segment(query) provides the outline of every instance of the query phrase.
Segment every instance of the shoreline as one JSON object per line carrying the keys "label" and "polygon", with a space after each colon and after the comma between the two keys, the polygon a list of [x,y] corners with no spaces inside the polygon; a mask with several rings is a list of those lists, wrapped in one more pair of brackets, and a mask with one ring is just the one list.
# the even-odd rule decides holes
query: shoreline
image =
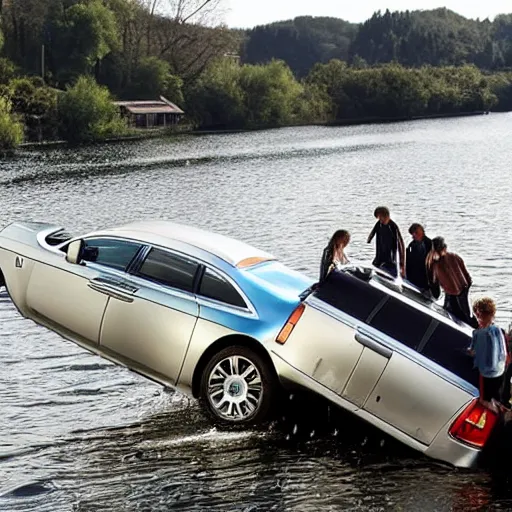
{"label": "shoreline", "polygon": [[[289,125],[274,127],[245,129],[201,128],[196,129],[190,128],[170,131],[168,130],[152,130],[149,132],[145,130],[129,135],[119,137],[79,144],[76,146],[88,145],[117,143],[131,141],[138,141],[148,139],[160,139],[182,135],[191,135],[195,136],[210,135],[222,135],[242,133],[246,133],[276,129],[297,127],[314,126],[332,127],[398,123],[435,119],[442,119],[488,115],[492,112],[486,111],[477,111],[473,112],[468,112],[444,114],[434,114],[419,116],[381,117],[373,117],[342,119],[320,123],[312,123]],[[73,146],[65,140],[47,140],[49,141],[31,142],[24,142],[17,149],[39,149],[67,146]]]}

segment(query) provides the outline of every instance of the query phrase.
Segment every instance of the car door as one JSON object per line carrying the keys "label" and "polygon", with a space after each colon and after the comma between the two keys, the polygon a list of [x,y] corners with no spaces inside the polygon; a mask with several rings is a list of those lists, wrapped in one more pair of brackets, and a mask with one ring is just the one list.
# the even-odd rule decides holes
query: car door
{"label": "car door", "polygon": [[102,318],[110,295],[108,291],[115,292],[111,285],[121,281],[125,271],[141,248],[142,244],[119,239],[98,237],[84,240],[86,260],[79,264],[68,263],[63,257],[55,266],[38,262],[34,266],[27,290],[27,305],[39,315],[61,330],[87,343],[97,344]]}
{"label": "car door", "polygon": [[179,374],[198,316],[198,305],[193,292],[200,265],[189,257],[163,249],[152,248],[138,269],[134,270],[126,279],[125,286],[131,290],[131,295],[126,297],[112,297],[107,306],[102,327],[100,341],[101,347],[119,356],[132,368],[153,376],[159,380],[175,384]]}
{"label": "car door", "polygon": [[[429,444],[442,427],[456,412],[460,405],[464,392],[429,368],[428,361],[417,352],[430,337],[436,328],[437,322],[429,314],[391,296],[389,300],[369,322],[375,339],[381,339],[381,344],[390,347],[389,359],[381,377],[364,404],[364,409],[387,423],[404,432],[422,443]],[[389,337],[387,343],[383,337]]]}

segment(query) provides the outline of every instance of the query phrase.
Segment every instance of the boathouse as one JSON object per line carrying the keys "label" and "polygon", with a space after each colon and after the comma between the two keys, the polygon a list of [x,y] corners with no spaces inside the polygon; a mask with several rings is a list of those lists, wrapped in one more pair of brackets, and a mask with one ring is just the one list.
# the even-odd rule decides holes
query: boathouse
{"label": "boathouse", "polygon": [[185,114],[183,110],[162,96],[161,95],[160,100],[147,100],[119,101],[114,103],[120,108],[122,116],[128,119],[128,122],[131,127],[143,129],[172,127],[178,124]]}

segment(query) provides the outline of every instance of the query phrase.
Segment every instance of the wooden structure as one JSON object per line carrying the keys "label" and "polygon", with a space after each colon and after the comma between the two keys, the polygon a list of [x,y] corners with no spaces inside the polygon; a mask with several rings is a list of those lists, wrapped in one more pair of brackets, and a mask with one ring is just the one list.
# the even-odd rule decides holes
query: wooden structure
{"label": "wooden structure", "polygon": [[149,101],[145,100],[123,101],[114,102],[120,109],[122,116],[127,118],[130,126],[135,128],[146,129],[171,127],[178,124],[185,114],[183,110],[162,96],[161,95],[160,100]]}

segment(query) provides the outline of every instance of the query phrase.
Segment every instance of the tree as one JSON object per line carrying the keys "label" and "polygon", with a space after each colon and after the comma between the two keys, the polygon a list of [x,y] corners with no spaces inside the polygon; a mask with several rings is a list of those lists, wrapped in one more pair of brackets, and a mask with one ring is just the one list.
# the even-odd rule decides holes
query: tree
{"label": "tree", "polygon": [[48,48],[51,54],[55,74],[65,81],[69,80],[79,75],[88,73],[95,67],[98,75],[101,62],[108,54],[119,46],[119,33],[116,19],[113,12],[103,4],[101,0],[92,0],[86,3],[78,3],[55,14],[51,24],[50,37],[48,44]]}
{"label": "tree", "polygon": [[127,124],[121,117],[118,109],[114,104],[107,88],[99,85],[90,77],[83,76],[79,78],[74,86],[68,88],[66,92],[59,95],[58,108],[61,136],[71,142],[89,142],[127,134]]}
{"label": "tree", "polygon": [[169,64],[155,57],[149,57],[143,59],[135,70],[133,75],[131,93],[132,97],[140,99],[156,99],[162,94],[172,101],[178,104],[183,104],[184,101],[182,91],[183,82],[180,78],[171,74]]}
{"label": "tree", "polygon": [[23,126],[12,112],[12,104],[6,97],[0,96],[0,151],[8,151],[16,148],[23,140]]}

